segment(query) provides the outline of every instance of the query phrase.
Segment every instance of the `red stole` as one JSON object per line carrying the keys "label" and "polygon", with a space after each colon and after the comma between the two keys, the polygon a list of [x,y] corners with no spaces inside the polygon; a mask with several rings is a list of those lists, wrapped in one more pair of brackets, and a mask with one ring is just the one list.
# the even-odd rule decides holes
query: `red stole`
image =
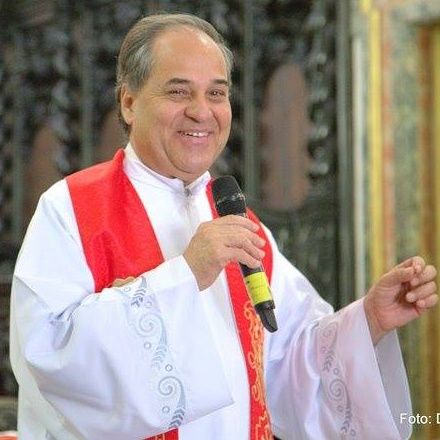
{"label": "red stole", "polygon": [[[99,292],[112,285],[116,278],[124,279],[130,276],[138,276],[162,263],[164,259],[149,218],[134,188],[123,170],[124,151],[119,149],[113,160],[85,169],[66,178],[79,230],[86,259],[95,281],[95,292]],[[225,269],[239,335],[245,359],[250,387],[250,440],[273,440],[269,417],[265,402],[263,367],[263,327],[249,299],[238,264],[229,264]],[[262,228],[258,232],[266,240],[264,265],[270,281],[272,271],[272,254],[269,242]],[[178,440],[178,431],[174,430],[154,437],[148,440]],[[214,218],[218,216],[212,198],[211,185],[207,185],[207,193]],[[248,216],[258,223],[256,216],[249,210]]]}

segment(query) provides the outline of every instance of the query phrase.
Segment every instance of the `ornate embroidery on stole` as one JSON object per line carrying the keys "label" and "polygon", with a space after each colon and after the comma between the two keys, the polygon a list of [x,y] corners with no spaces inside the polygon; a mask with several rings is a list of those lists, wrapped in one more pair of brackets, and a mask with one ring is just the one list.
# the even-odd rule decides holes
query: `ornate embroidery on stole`
{"label": "ornate embroidery on stole", "polygon": [[244,315],[249,322],[249,332],[251,339],[251,344],[252,350],[247,355],[248,362],[250,366],[255,372],[256,378],[254,383],[251,387],[251,396],[260,406],[263,414],[258,416],[258,420],[255,426],[253,439],[264,440],[272,440],[273,437],[270,426],[270,421],[266,405],[265,396],[264,378],[263,355],[264,328],[252,305],[250,299],[245,305]]}
{"label": "ornate embroidery on stole", "polygon": [[[234,314],[245,359],[250,389],[250,440],[274,440],[271,430],[270,419],[267,409],[265,398],[263,359],[264,330],[260,319],[257,315],[249,298],[238,264],[230,264],[225,268],[233,306]],[[262,227],[257,233],[267,242],[264,248],[266,255],[263,264],[268,268],[267,273],[270,282],[272,269],[272,250]],[[218,216],[212,196],[211,184],[207,189],[207,193],[214,219]],[[259,223],[257,218],[249,209],[248,215],[254,222]]]}

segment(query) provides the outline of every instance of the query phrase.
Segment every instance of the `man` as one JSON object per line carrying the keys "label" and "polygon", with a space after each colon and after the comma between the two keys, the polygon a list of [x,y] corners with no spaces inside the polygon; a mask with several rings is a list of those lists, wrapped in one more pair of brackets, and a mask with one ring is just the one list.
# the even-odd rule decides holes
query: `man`
{"label": "man", "polygon": [[[209,168],[225,147],[231,126],[230,90],[231,54],[211,25],[193,16],[167,14],[143,18],[129,32],[122,45],[118,62],[117,93],[121,116],[129,134],[129,145],[110,162],[79,172],[54,185],[42,197],[30,225],[16,266],[12,296],[11,327],[11,360],[19,385],[19,440],[53,439],[124,440],[149,438],[191,440],[269,440],[275,435],[283,439],[396,439],[410,436],[410,427],[399,422],[399,412],[411,412],[407,382],[394,329],[414,319],[437,302],[434,268],[415,256],[385,274],[364,298],[334,314],[301,274],[280,254],[271,235],[258,221],[233,215],[217,218],[211,199]],[[248,299],[236,262],[257,267],[263,261],[271,279],[279,331],[266,334]]]}

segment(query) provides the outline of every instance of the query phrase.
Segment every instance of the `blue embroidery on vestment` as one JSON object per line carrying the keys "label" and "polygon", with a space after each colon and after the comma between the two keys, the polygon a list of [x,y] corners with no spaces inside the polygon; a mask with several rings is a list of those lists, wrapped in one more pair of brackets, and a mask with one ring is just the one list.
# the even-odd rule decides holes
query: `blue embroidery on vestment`
{"label": "blue embroidery on vestment", "polygon": [[136,280],[118,289],[130,297],[130,324],[140,340],[145,359],[150,367],[151,373],[150,388],[157,396],[160,408],[161,417],[164,421],[164,428],[168,430],[178,428],[183,422],[186,411],[186,400],[184,387],[182,382],[179,378],[169,348],[165,326],[154,294],[148,292],[148,284],[144,275]]}
{"label": "blue embroidery on vestment", "polygon": [[335,350],[338,328],[338,323],[333,321],[318,330],[319,355],[321,368],[321,380],[326,394],[333,409],[342,421],[340,428],[340,438],[344,440],[357,438],[357,433],[354,427],[354,421],[351,402],[347,386],[343,378]]}

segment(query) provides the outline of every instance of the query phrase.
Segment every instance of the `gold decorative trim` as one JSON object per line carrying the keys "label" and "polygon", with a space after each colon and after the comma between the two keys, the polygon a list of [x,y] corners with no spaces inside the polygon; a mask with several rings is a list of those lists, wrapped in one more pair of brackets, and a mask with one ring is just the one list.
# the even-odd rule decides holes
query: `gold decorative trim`
{"label": "gold decorative trim", "polygon": [[384,255],[383,194],[383,174],[382,151],[383,146],[382,131],[382,89],[381,66],[381,18],[380,11],[376,10],[372,10],[370,14],[369,45],[369,59],[370,63],[369,76],[369,122],[370,177],[370,219],[371,217],[370,258],[371,275],[374,281],[381,276],[385,269]]}
{"label": "gold decorative trim", "polygon": [[381,276],[385,270],[384,216],[383,179],[383,141],[382,112],[382,89],[381,64],[382,49],[381,45],[382,39],[382,20],[381,11],[375,7],[372,0],[362,0],[361,7],[368,20],[368,141],[369,161],[368,165],[369,175],[369,216],[370,226],[369,249],[370,271],[371,279],[376,280]]}
{"label": "gold decorative trim", "polygon": [[372,0],[361,0],[361,8],[364,13],[368,13],[371,10],[372,6]]}
{"label": "gold decorative trim", "polygon": [[[431,74],[433,90],[432,91],[433,100],[432,105],[432,146],[434,154],[434,168],[433,172],[434,186],[434,206],[435,218],[434,222],[435,232],[435,250],[434,261],[437,268],[440,268],[440,174],[437,169],[440,165],[440,25],[436,25],[432,31],[432,53]],[[440,338],[440,307],[438,306],[429,313],[430,328],[435,334],[425,334],[424,338],[431,342],[433,349],[433,361],[436,366],[436,373],[434,377],[428,379],[432,382],[431,393],[432,411],[437,414],[440,409],[440,374],[438,368],[440,365],[440,350],[439,346]],[[437,437],[440,433],[440,427],[435,425],[434,432]]]}
{"label": "gold decorative trim", "polygon": [[[421,215],[422,235],[421,239],[423,255],[438,268],[440,267],[440,174],[436,171],[440,164],[440,25],[423,27],[421,31],[422,39],[422,51],[421,64],[427,67],[423,68],[422,86],[427,90],[423,90],[421,139],[420,139],[423,156],[421,167],[421,178],[424,196],[422,200]],[[440,361],[440,308],[436,307],[421,318],[420,350],[422,362],[421,369],[421,398],[420,403],[424,414],[437,414],[440,407],[440,375],[439,371]],[[420,438],[433,439],[440,438],[440,426],[433,423],[422,426]]]}
{"label": "gold decorative trim", "polygon": [[[432,55],[431,74],[433,90],[432,91],[433,100],[432,127],[432,141],[434,156],[434,162],[436,167],[440,165],[440,66],[440,25],[438,25],[433,28],[432,35]],[[435,237],[436,263],[437,267],[440,267],[440,173],[434,171],[435,199]]]}

